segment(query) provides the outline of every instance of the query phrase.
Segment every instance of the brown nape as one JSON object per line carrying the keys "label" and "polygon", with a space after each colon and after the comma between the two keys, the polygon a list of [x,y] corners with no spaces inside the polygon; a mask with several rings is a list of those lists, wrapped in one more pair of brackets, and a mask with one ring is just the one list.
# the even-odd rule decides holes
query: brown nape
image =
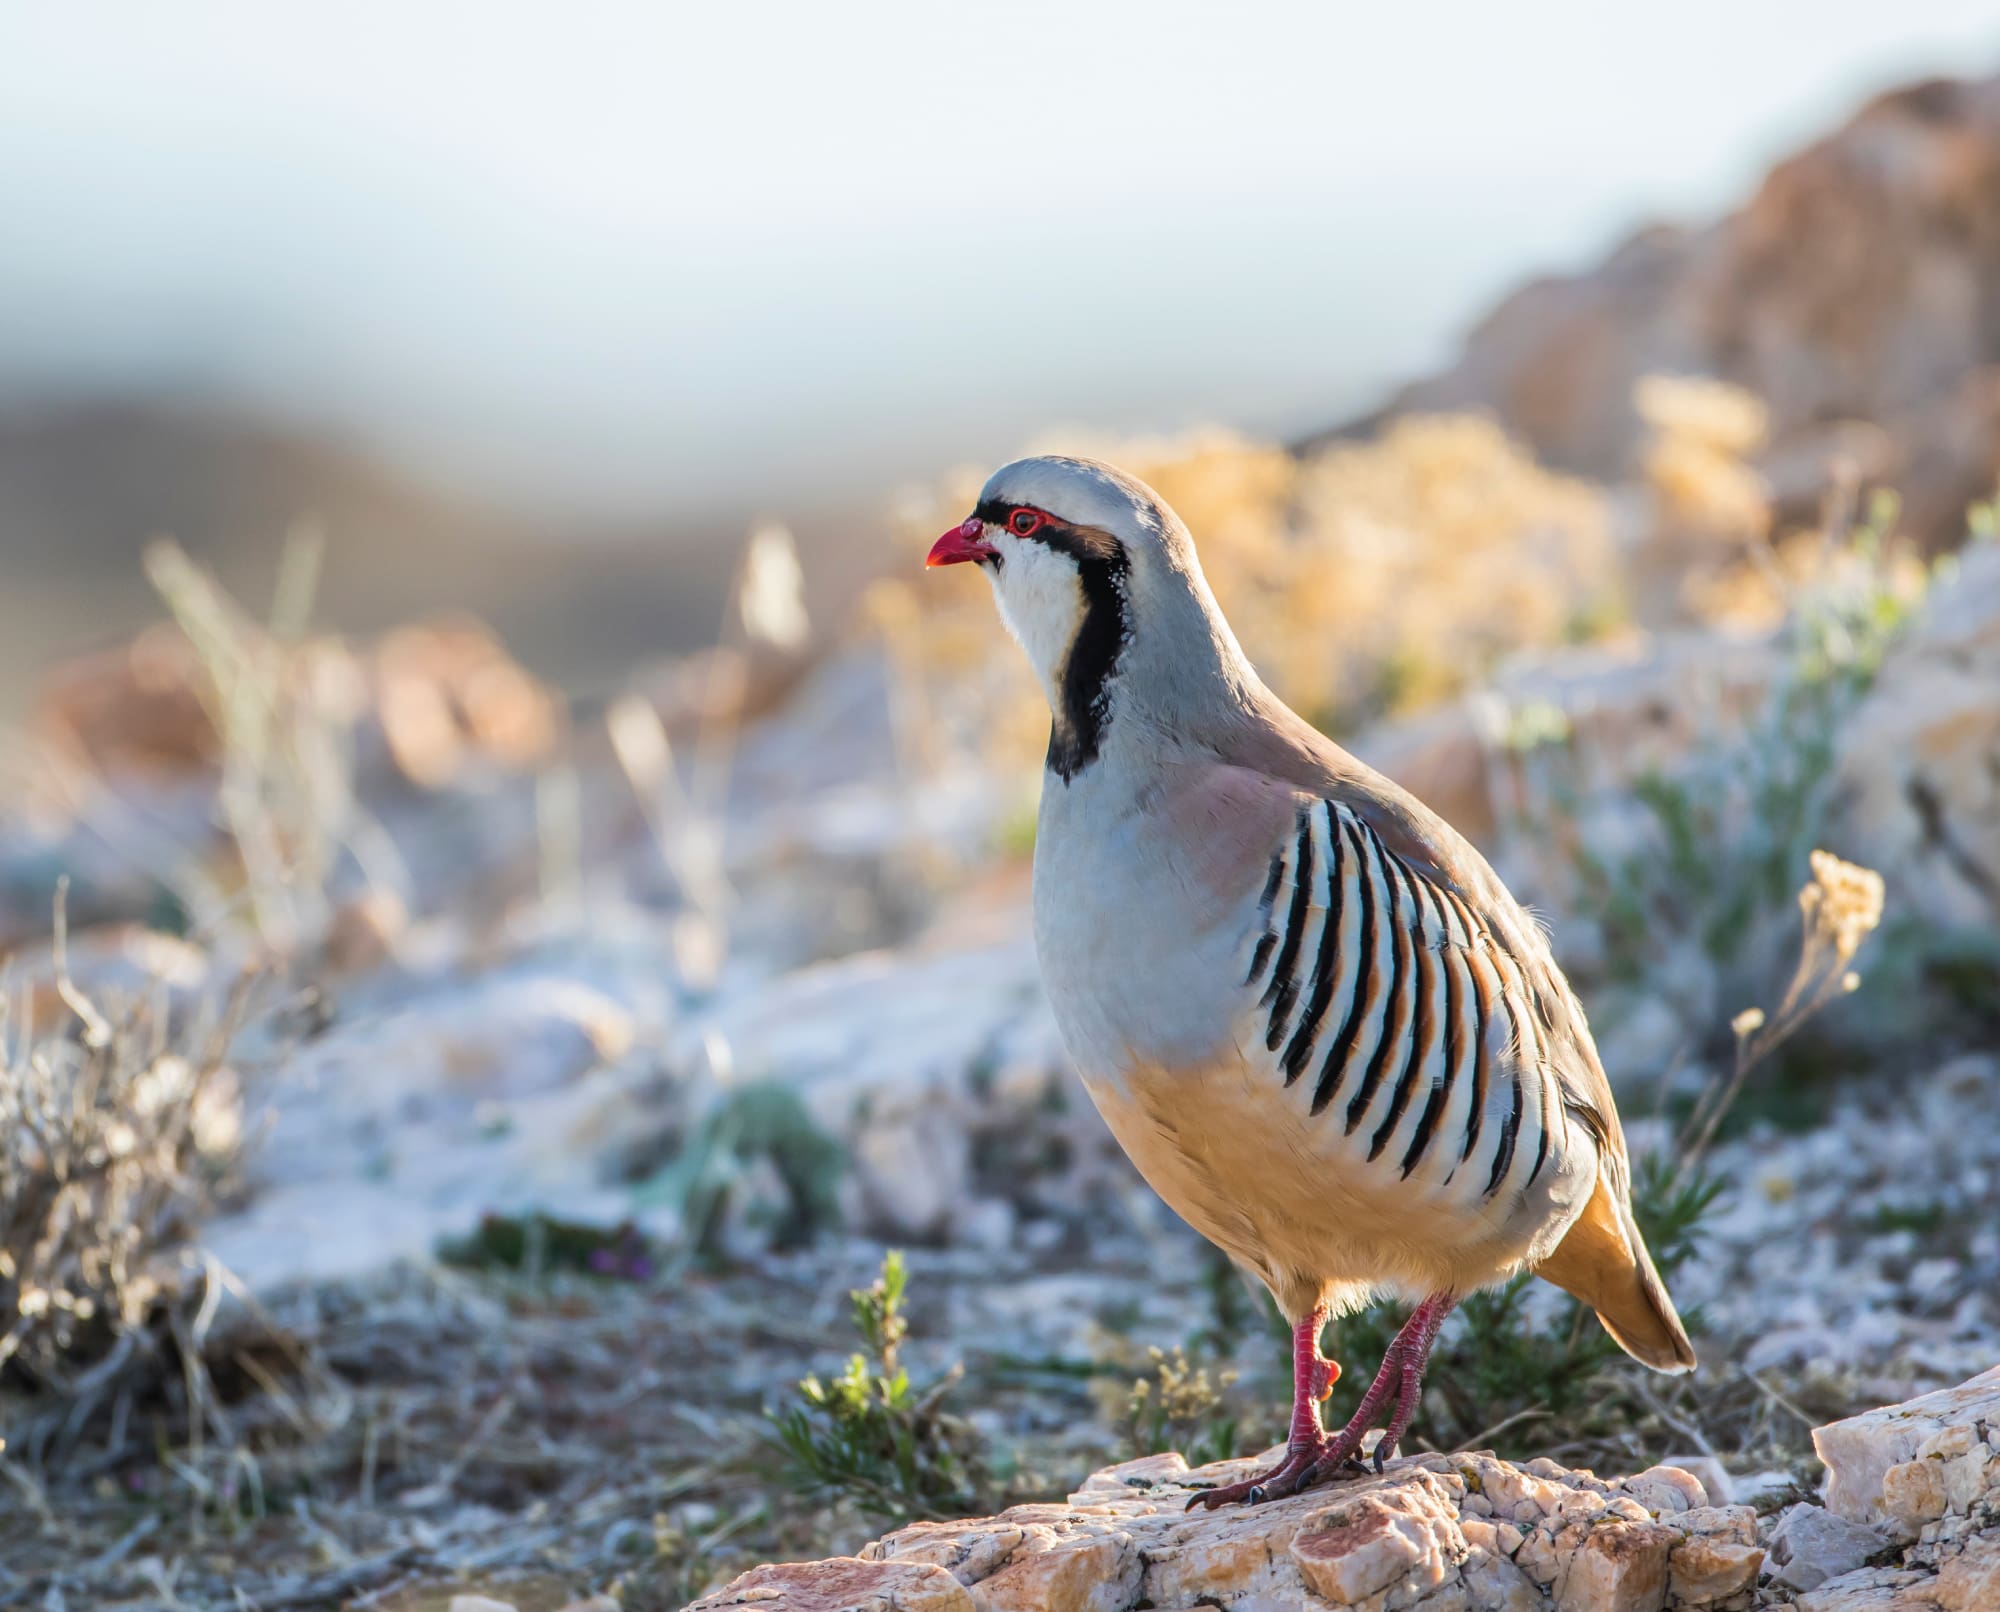
{"label": "brown nape", "polygon": [[1669,1373],[1690,1370],[1697,1364],[1692,1346],[1637,1234],[1627,1229],[1627,1222],[1602,1173],[1586,1209],[1551,1256],[1536,1267],[1534,1272],[1592,1308],[1610,1335],[1626,1353],[1652,1368]]}

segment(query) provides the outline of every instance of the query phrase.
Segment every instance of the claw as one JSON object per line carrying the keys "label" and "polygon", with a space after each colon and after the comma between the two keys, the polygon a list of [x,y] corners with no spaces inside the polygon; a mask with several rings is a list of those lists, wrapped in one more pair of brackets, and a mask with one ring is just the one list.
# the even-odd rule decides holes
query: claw
{"label": "claw", "polygon": [[1322,1442],[1288,1449],[1285,1458],[1276,1466],[1245,1481],[1200,1492],[1191,1498],[1185,1509],[1192,1511],[1198,1506],[1212,1511],[1234,1503],[1256,1505],[1287,1497],[1308,1486],[1303,1480],[1317,1467],[1327,1445]]}

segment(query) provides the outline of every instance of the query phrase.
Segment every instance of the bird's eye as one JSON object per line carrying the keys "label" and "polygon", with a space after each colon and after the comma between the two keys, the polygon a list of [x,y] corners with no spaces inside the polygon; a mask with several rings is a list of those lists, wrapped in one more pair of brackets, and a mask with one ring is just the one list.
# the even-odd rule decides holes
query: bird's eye
{"label": "bird's eye", "polygon": [[1026,537],[1031,535],[1044,524],[1044,517],[1037,512],[1023,508],[1014,510],[1009,519],[1009,529],[1017,536]]}

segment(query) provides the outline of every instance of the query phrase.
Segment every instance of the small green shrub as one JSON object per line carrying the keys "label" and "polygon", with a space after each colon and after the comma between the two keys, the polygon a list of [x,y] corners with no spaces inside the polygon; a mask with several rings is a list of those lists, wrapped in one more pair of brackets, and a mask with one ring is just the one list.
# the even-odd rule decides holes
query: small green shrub
{"label": "small green shrub", "polygon": [[585,1274],[611,1280],[646,1281],[654,1275],[658,1265],[654,1248],[630,1222],[606,1227],[536,1213],[523,1215],[486,1214],[471,1235],[445,1242],[438,1251],[442,1263],[468,1270],[518,1272],[532,1277],[555,1271]]}
{"label": "small green shrub", "polygon": [[908,1275],[901,1253],[890,1251],[874,1284],[851,1292],[854,1325],[865,1346],[830,1380],[810,1374],[798,1384],[799,1402],[772,1413],[771,1422],[794,1485],[805,1491],[846,1498],[873,1516],[901,1522],[962,1512],[976,1506],[986,1485],[982,1443],[970,1425],[944,1411],[944,1401],[963,1373],[958,1366],[920,1390],[898,1359],[909,1326],[902,1310]]}
{"label": "small green shrub", "polygon": [[1786,666],[1740,731],[1708,738],[1668,772],[1652,770],[1623,785],[1646,817],[1639,845],[1616,855],[1600,855],[1577,825],[1587,805],[1583,758],[1569,749],[1566,721],[1509,731],[1509,740],[1545,791],[1569,865],[1554,872],[1570,888],[1563,904],[1598,916],[1604,931],[1607,973],[1621,982],[1640,981],[1691,939],[1718,965],[1761,973],[1771,960],[1757,943],[1772,937],[1765,919],[1781,911],[1806,870],[1808,852],[1827,837],[1841,728],[1872,687],[1886,655],[1920,609],[1934,572],[1916,571],[1892,542],[1899,507],[1892,495],[1878,494],[1853,530],[1829,534],[1820,580],[1794,589],[1783,633]]}
{"label": "small green shrub", "polygon": [[1151,1373],[1132,1382],[1127,1399],[1125,1437],[1130,1456],[1136,1457],[1170,1449],[1179,1450],[1190,1465],[1197,1466],[1239,1455],[1241,1426],[1224,1395],[1238,1378],[1235,1370],[1191,1363],[1184,1347],[1168,1351],[1155,1347],[1148,1351]]}
{"label": "small green shrub", "polygon": [[672,1159],[638,1189],[641,1201],[669,1205],[677,1212],[682,1228],[680,1258],[713,1262],[719,1255],[719,1240],[726,1217],[757,1160],[768,1160],[785,1192],[784,1205],[771,1209],[770,1240],[777,1247],[796,1246],[838,1220],[837,1185],[847,1163],[844,1148],[817,1126],[796,1092],[775,1082],[757,1081],[734,1090],[696,1125]]}

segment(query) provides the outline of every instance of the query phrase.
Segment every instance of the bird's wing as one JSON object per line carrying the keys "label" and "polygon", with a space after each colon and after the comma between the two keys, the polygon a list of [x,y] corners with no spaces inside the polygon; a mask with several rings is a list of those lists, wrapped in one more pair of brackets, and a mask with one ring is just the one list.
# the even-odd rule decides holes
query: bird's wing
{"label": "bird's wing", "polygon": [[1304,1108],[1316,1152],[1394,1201],[1408,1201],[1412,1189],[1496,1224],[1527,1212],[1580,1170],[1595,1173],[1596,1128],[1580,1133],[1558,1068],[1567,1055],[1553,1027],[1557,1015],[1538,967],[1517,957],[1470,901],[1446,882],[1411,865],[1351,803],[1331,797],[1300,797],[1293,827],[1274,850],[1246,946],[1240,1045],[1253,1063],[1263,1063]]}
{"label": "bird's wing", "polygon": [[1592,1135],[1620,1200],[1629,1200],[1629,1161],[1613,1096],[1578,1001],[1555,962],[1543,931],[1512,896],[1473,846],[1407,791],[1336,745],[1275,699],[1242,730],[1231,759],[1287,782],[1305,794],[1323,799],[1365,826],[1400,871],[1446,905],[1461,909],[1480,950],[1497,958],[1518,977],[1517,994],[1532,1010],[1532,1041],[1560,1089],[1563,1109]]}
{"label": "bird's wing", "polygon": [[[1288,782],[1324,805],[1330,828],[1345,823],[1348,845],[1377,848],[1373,863],[1420,907],[1426,901],[1446,920],[1436,932],[1431,978],[1477,982],[1489,972],[1511,980],[1515,994],[1502,993],[1498,1020],[1510,1026],[1514,1039],[1495,1061],[1499,1070],[1532,1071],[1552,1081],[1560,1098],[1532,1115],[1538,1161],[1523,1178],[1518,1160],[1502,1164],[1496,1145],[1491,1191],[1497,1198],[1510,1180],[1525,1194],[1532,1186],[1546,1139],[1575,1123],[1588,1135],[1597,1156],[1596,1180],[1582,1211],[1558,1247],[1539,1259],[1538,1272],[1592,1306],[1623,1348],[1657,1370],[1682,1371],[1693,1367],[1694,1355],[1632,1214],[1630,1161],[1610,1086],[1577,999],[1553,959],[1546,937],[1473,847],[1409,793],[1324,738],[1275,699],[1261,721],[1248,723],[1234,759]],[[1514,1074],[1518,1089],[1529,1099],[1539,1082]],[[1334,927],[1330,911],[1321,923],[1323,934]],[[1420,945],[1412,954],[1420,966],[1426,951]]]}

